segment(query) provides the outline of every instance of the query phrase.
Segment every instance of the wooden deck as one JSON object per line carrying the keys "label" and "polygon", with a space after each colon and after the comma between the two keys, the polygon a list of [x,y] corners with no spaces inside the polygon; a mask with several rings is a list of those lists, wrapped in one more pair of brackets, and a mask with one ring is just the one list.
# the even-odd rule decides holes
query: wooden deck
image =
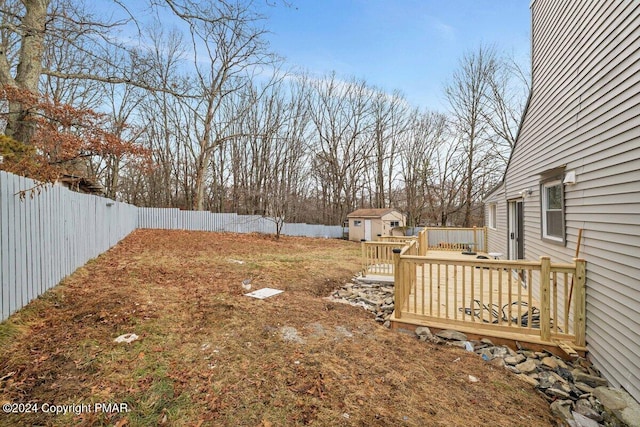
{"label": "wooden deck", "polygon": [[363,272],[393,275],[395,284],[395,309],[392,319],[392,327],[427,326],[438,329],[453,329],[488,337],[539,344],[543,346],[562,347],[566,352],[568,345],[580,352],[585,351],[585,262],[577,259],[573,264],[553,264],[547,256],[537,261],[481,259],[477,255],[488,257],[486,253],[467,255],[458,250],[444,250],[441,241],[436,248],[430,247],[422,235],[417,240],[409,242],[401,249],[384,246],[374,250],[375,244],[367,242],[362,251],[370,268],[364,267]]}
{"label": "wooden deck", "polygon": [[[439,317],[438,318],[505,325],[509,327],[526,324],[528,318],[533,318],[532,327],[536,327],[536,320],[539,320],[539,309],[540,305],[517,273],[509,270],[460,265],[457,261],[472,261],[476,256],[447,251],[427,254],[427,258],[454,261],[450,263],[440,263],[416,265],[416,280],[405,306],[405,313]],[[478,255],[488,256],[479,252]]]}

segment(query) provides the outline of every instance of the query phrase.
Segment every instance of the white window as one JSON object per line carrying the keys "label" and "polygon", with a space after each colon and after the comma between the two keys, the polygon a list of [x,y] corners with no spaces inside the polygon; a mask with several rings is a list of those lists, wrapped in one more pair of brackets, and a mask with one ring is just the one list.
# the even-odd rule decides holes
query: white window
{"label": "white window", "polygon": [[563,186],[561,180],[555,180],[549,182],[543,183],[541,192],[542,196],[542,238],[559,242],[564,242],[564,207]]}
{"label": "white window", "polygon": [[493,229],[497,229],[497,206],[495,203],[491,203],[488,207],[489,208],[488,217],[488,226]]}
{"label": "white window", "polygon": [[399,227],[400,224],[399,221],[390,221],[390,226],[393,227]]}
{"label": "white window", "polygon": [[360,220],[354,220],[353,223],[354,226],[361,226],[362,221]]}

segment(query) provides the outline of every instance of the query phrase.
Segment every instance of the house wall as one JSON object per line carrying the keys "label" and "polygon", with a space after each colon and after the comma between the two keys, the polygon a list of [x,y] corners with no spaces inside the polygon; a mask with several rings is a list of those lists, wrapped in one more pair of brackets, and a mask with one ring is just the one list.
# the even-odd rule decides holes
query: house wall
{"label": "house wall", "polygon": [[[504,186],[502,185],[485,198],[485,223],[486,225],[488,252],[503,253],[502,259],[508,259],[507,236],[507,231],[506,227],[507,221],[507,205],[505,202],[505,195]],[[491,226],[489,221],[491,205],[496,205],[496,223]]]}
{"label": "house wall", "polygon": [[[584,229],[579,256],[587,260],[587,344],[590,357],[612,384],[626,389],[636,400],[640,400],[640,206],[640,2],[632,0],[578,0],[569,7],[564,0],[535,0],[532,4],[532,38],[533,92],[504,180],[504,193],[501,204],[506,214],[506,201],[519,197],[523,189],[533,189],[532,194],[524,200],[525,259],[536,259],[547,254],[554,261],[571,261],[575,255],[579,229]],[[542,172],[564,165],[566,171],[575,170],[578,183],[564,186],[566,243],[558,245],[541,239],[540,181]],[[506,215],[500,215],[500,226],[490,244],[501,250],[499,234],[507,234]]]}

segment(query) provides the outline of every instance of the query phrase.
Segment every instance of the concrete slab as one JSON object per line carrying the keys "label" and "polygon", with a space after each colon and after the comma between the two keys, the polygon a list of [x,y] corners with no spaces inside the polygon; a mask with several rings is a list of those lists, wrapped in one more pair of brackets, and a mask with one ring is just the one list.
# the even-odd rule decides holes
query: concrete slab
{"label": "concrete slab", "polygon": [[394,276],[366,274],[368,275],[364,276],[359,275],[355,278],[359,281],[363,283],[378,283],[393,284],[394,282]]}

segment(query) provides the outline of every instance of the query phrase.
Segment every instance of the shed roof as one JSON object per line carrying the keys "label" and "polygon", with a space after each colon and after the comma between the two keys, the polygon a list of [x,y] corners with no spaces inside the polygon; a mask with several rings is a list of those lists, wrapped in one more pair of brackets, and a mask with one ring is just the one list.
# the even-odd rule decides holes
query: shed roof
{"label": "shed roof", "polygon": [[397,209],[391,208],[384,208],[380,209],[359,209],[348,214],[347,218],[359,217],[370,218],[380,218],[387,214],[395,211],[401,213]]}

